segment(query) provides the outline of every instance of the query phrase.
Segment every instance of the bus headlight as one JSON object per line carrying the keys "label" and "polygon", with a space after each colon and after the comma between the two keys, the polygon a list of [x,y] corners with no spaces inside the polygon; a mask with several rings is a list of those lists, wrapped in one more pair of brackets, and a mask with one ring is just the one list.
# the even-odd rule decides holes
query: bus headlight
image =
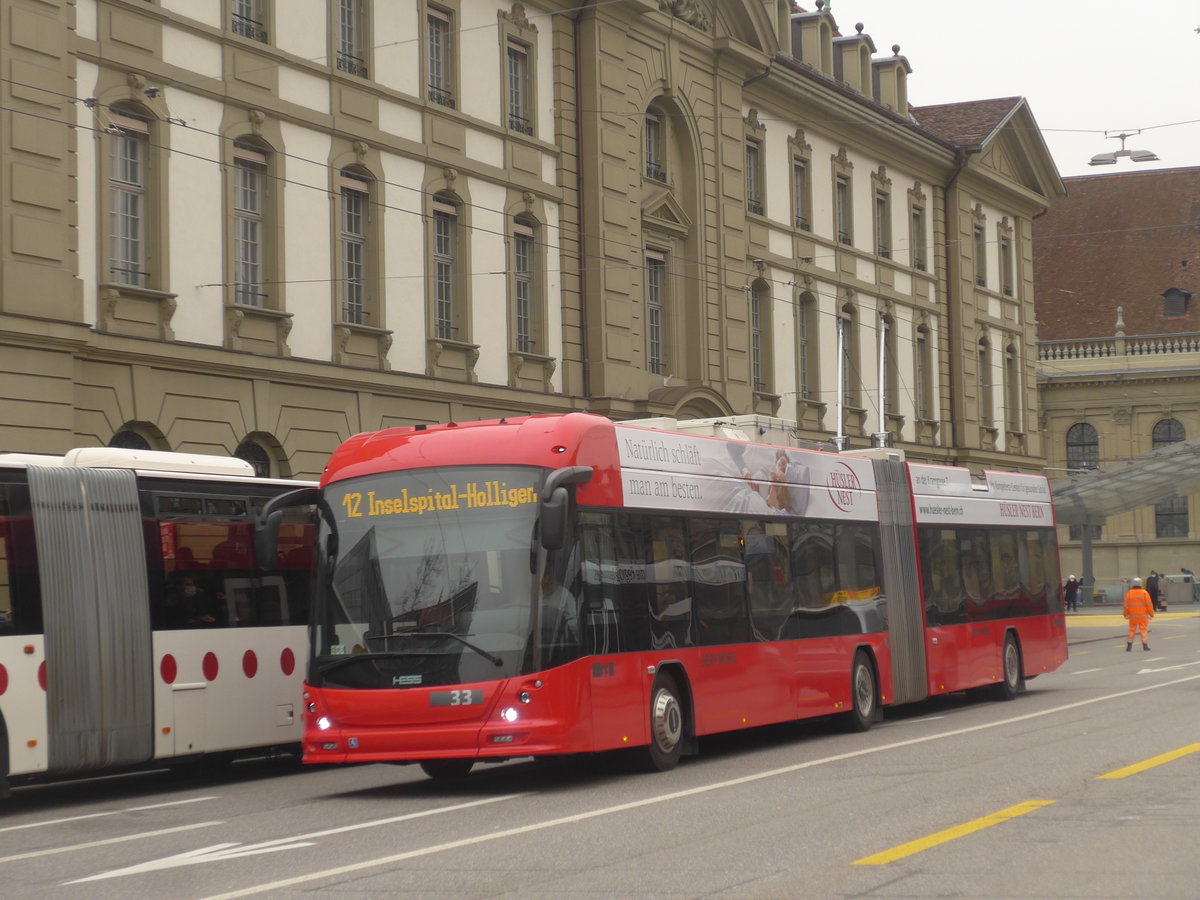
{"label": "bus headlight", "polygon": [[333,726],[331,720],[326,716],[321,716],[316,722],[318,729],[324,731],[329,729]]}
{"label": "bus headlight", "polygon": [[500,717],[508,723],[513,723],[519,718],[519,714],[516,708],[510,707],[505,707],[500,713]]}

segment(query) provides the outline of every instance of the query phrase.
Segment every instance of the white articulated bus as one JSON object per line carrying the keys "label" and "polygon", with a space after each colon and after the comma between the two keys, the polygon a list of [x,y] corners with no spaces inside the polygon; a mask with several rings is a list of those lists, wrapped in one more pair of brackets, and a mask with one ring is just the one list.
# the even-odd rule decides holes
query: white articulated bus
{"label": "white articulated bus", "polygon": [[253,539],[255,517],[267,501],[304,484],[256,477],[250,464],[232,457],[81,447],[62,457],[0,454],[0,796],[11,783],[138,767],[187,758],[229,758],[241,751],[297,745],[303,734],[300,713],[311,556],[312,517],[306,508],[291,510],[275,560],[256,560]]}

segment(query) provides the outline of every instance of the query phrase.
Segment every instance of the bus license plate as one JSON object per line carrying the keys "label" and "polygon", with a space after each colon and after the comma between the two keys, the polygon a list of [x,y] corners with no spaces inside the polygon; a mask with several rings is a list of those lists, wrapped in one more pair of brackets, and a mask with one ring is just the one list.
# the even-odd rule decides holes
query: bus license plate
{"label": "bus license plate", "polygon": [[484,701],[484,690],[460,689],[459,690],[439,691],[430,693],[430,706],[463,706],[482,705]]}

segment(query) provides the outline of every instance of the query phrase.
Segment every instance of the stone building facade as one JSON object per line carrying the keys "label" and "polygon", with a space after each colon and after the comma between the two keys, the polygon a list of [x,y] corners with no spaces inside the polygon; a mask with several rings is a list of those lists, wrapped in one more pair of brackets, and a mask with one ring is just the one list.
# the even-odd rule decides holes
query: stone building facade
{"label": "stone building facade", "polygon": [[75,445],[110,444],[243,455],[274,476],[316,476],[333,447],[352,433],[392,425],[586,409],[619,418],[763,413],[798,419],[800,439],[862,447],[883,431],[917,458],[994,468],[1040,468],[1030,225],[1063,191],[1028,107],[1019,97],[921,108],[909,103],[909,63],[896,46],[882,54],[862,27],[841,28],[821,2],[802,12],[786,0],[642,0],[596,5],[436,0],[0,0],[1,175],[0,180],[0,450],[59,453]]}
{"label": "stone building facade", "polygon": [[[1172,443],[1200,437],[1200,308],[1200,167],[1066,178],[1068,195],[1036,222],[1034,255],[1037,278],[1040,390],[1049,467],[1059,474],[1143,456]],[[1108,518],[1092,531],[1092,563],[1096,585],[1116,588],[1123,578],[1200,569],[1200,497],[1173,495]],[[1083,525],[1060,530],[1060,548],[1064,571],[1081,572]]]}

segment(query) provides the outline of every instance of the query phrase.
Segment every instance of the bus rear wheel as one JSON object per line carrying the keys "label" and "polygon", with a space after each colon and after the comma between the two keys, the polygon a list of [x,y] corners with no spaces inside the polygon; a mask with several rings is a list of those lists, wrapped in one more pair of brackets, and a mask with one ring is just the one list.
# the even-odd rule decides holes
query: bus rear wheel
{"label": "bus rear wheel", "polygon": [[420,766],[427,776],[436,780],[452,780],[466,778],[474,766],[474,761],[470,759],[439,759],[421,761]]}
{"label": "bus rear wheel", "polygon": [[1022,687],[1021,664],[1020,652],[1013,634],[1006,634],[1002,655],[1002,680],[993,686],[993,696],[999,700],[1009,701],[1015,699]]}
{"label": "bus rear wheel", "polygon": [[668,771],[677,765],[681,757],[684,735],[684,710],[679,698],[679,689],[675,678],[668,673],[660,673],[653,683],[649,710],[650,740],[645,759],[648,769],[652,771]]}
{"label": "bus rear wheel", "polygon": [[851,673],[851,709],[841,717],[841,724],[847,732],[864,732],[869,730],[877,713],[879,700],[873,669],[868,655],[860,650],[855,655]]}

